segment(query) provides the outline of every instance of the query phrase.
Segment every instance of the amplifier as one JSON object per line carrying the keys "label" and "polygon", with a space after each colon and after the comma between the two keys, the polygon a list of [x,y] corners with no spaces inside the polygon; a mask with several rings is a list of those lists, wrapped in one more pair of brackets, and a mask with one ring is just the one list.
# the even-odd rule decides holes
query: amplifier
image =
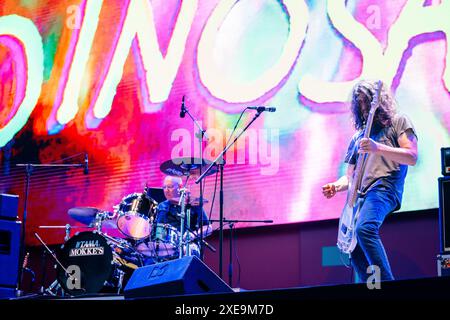
{"label": "amplifier", "polygon": [[450,274],[450,254],[441,254],[437,256],[437,270],[438,276],[449,276]]}
{"label": "amplifier", "polygon": [[17,283],[18,275],[20,243],[21,226],[21,222],[2,220],[0,218],[0,286],[7,287],[15,287]]}
{"label": "amplifier", "polygon": [[450,147],[445,147],[447,148],[441,148],[441,153],[442,171],[442,175],[447,176],[449,176],[450,174]]}
{"label": "amplifier", "polygon": [[0,218],[4,219],[15,220],[18,218],[18,205],[19,197],[18,195],[4,194],[0,194]]}
{"label": "amplifier", "polygon": [[439,202],[439,224],[440,246],[440,253],[450,253],[450,177],[439,177],[438,180]]}

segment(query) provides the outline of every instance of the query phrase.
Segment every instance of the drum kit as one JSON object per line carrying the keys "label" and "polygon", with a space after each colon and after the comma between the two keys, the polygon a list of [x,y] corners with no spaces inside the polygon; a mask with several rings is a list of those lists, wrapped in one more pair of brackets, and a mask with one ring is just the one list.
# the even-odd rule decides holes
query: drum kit
{"label": "drum kit", "polygon": [[[56,254],[50,251],[56,263],[57,279],[45,292],[52,295],[67,294],[73,296],[83,294],[110,293],[114,292],[121,293],[132,273],[136,269],[145,265],[175,259],[185,255],[198,255],[200,251],[198,244],[188,238],[183,237],[183,228],[179,229],[169,224],[155,223],[158,213],[157,207],[159,203],[165,200],[161,189],[157,189],[145,187],[143,192],[129,194],[122,198],[121,202],[113,207],[113,212],[104,211],[93,207],[76,207],[68,210],[68,216],[82,224],[82,226],[73,226],[69,224],[62,226],[40,226],[41,229],[65,229],[64,243]],[[162,172],[168,175],[186,177],[186,183],[189,178],[198,174],[200,168],[199,159],[190,158],[165,161],[160,167]],[[111,229],[120,231],[124,238],[111,236],[106,232]],[[192,206],[198,205],[199,199],[197,198],[188,203]],[[72,229],[81,230],[70,238]],[[44,246],[48,248],[42,240],[37,236]],[[211,175],[218,170],[211,170]],[[209,165],[204,161],[203,166]],[[208,202],[204,198],[203,203]]]}

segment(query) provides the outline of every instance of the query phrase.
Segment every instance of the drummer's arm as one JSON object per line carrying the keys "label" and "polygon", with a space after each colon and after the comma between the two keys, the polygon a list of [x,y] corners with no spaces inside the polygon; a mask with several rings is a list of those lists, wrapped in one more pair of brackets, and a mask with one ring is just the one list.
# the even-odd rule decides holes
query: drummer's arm
{"label": "drummer's arm", "polygon": [[[212,225],[210,224],[208,224],[203,226],[203,238],[204,238],[208,236],[212,233]],[[190,239],[192,240],[196,239],[200,237],[200,233],[201,229],[199,228],[193,232],[190,232]]]}
{"label": "drummer's arm", "polygon": [[[203,232],[202,236],[204,238],[208,236],[212,233],[212,226],[205,212],[203,210],[203,229],[202,227]],[[199,228],[194,231],[195,230],[191,230],[190,234],[191,240],[195,239],[200,237],[201,233],[201,229]],[[198,227],[200,223],[200,221],[199,220],[197,223]]]}
{"label": "drummer's arm", "polygon": [[[210,224],[208,224],[203,226],[203,237],[205,237],[209,236],[212,232],[212,225]],[[199,228],[196,233],[197,233],[198,237],[200,236],[200,228]]]}
{"label": "drummer's arm", "polygon": [[[213,231],[212,225],[208,218],[208,217],[205,211],[203,210],[202,218],[203,226],[203,237],[206,237],[210,235]],[[200,234],[200,229],[197,231],[199,231],[198,234]],[[202,221],[199,221],[199,225],[200,223]]]}

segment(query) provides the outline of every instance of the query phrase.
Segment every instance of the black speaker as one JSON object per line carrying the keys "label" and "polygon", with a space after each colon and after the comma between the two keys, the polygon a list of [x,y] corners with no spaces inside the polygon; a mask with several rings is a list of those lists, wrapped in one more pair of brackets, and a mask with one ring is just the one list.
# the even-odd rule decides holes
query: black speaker
{"label": "black speaker", "polygon": [[10,299],[16,297],[16,290],[15,288],[1,287],[0,285],[0,300],[5,299]]}
{"label": "black speaker", "polygon": [[441,253],[450,252],[450,177],[441,177],[438,179],[439,189],[439,217],[440,239],[440,247]]}
{"label": "black speaker", "polygon": [[441,148],[441,159],[442,175],[446,176],[450,176],[450,147],[446,147],[448,148]]}
{"label": "black speaker", "polygon": [[183,295],[209,293],[226,293],[234,291],[198,258],[194,256],[189,256],[179,259],[155,264],[136,269],[127,284],[124,291],[125,298],[135,298],[158,297],[176,295]]}
{"label": "black speaker", "polygon": [[0,194],[0,218],[4,219],[8,219],[15,220],[18,218],[18,208],[19,196],[17,195],[4,194]]}
{"label": "black speaker", "polygon": [[19,261],[20,241],[20,231],[21,222],[2,220],[0,218],[0,286],[9,287],[15,287],[17,284]]}

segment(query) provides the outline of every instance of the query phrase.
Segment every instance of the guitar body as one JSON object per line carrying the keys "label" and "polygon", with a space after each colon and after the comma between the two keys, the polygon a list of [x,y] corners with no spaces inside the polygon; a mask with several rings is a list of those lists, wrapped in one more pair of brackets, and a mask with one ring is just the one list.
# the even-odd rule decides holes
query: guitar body
{"label": "guitar body", "polygon": [[347,203],[343,209],[340,219],[339,224],[337,244],[338,248],[344,253],[349,254],[354,250],[357,244],[357,239],[355,233],[356,223],[364,200],[362,198],[358,198],[354,206],[352,206]]}

